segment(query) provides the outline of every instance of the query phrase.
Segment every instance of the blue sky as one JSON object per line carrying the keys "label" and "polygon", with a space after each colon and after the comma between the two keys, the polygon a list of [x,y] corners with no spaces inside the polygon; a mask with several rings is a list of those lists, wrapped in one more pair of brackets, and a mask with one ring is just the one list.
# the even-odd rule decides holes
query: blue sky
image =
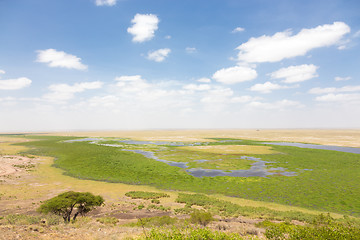
{"label": "blue sky", "polygon": [[23,131],[91,130],[175,128],[360,128],[360,2],[355,0],[342,1],[334,0],[303,1],[287,0],[268,1],[262,0],[245,1],[241,0],[58,0],[0,0],[0,132]]}

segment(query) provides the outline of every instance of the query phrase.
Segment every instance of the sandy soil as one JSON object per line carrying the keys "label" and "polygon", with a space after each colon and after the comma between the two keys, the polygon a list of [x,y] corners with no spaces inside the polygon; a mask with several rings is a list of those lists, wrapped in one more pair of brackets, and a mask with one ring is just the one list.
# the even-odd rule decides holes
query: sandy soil
{"label": "sandy soil", "polygon": [[34,168],[35,168],[38,163],[39,158],[31,158],[23,156],[11,155],[3,155],[5,156],[0,156],[0,181],[8,183],[15,184],[18,182],[16,179],[29,174],[27,173]]}

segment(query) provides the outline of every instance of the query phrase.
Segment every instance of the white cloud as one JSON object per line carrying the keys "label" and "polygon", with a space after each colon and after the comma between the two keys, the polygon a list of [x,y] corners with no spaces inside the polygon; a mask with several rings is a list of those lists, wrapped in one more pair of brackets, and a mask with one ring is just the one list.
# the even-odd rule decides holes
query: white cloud
{"label": "white cloud", "polygon": [[336,81],[347,81],[353,79],[349,76],[345,77],[340,77],[338,76],[333,79]]}
{"label": "white cloud", "polygon": [[211,79],[207,78],[202,78],[195,80],[202,83],[210,83],[211,81]]}
{"label": "white cloud", "polygon": [[286,100],[288,99],[285,99],[271,103],[264,102],[254,101],[248,104],[251,108],[256,108],[270,110],[274,110],[274,109],[278,110],[282,110],[286,108],[300,108],[304,107],[304,105],[296,101]]}
{"label": "white cloud", "polygon": [[286,86],[282,86],[278,84],[269,82],[266,82],[262,84],[257,84],[253,85],[250,89],[251,91],[255,91],[263,93],[269,93],[273,91],[274,90],[289,88]]}
{"label": "white cloud", "polygon": [[173,38],[169,35],[165,36],[165,39],[169,39]]}
{"label": "white cloud", "polygon": [[169,48],[165,48],[163,49],[159,49],[155,51],[149,52],[147,58],[147,59],[152,60],[157,62],[161,62],[165,60],[166,56],[167,58],[168,56],[171,51]]}
{"label": "white cloud", "polygon": [[141,75],[137,75],[125,76],[127,75],[123,76],[117,77],[114,79],[118,82],[117,83],[116,85],[121,88],[122,91],[127,92],[139,92],[151,86],[145,81],[147,80],[142,79]]}
{"label": "white cloud", "polygon": [[0,69],[0,74],[5,74],[5,71]]}
{"label": "white cloud", "polygon": [[345,94],[335,94],[331,93],[326,95],[320,96],[315,98],[316,101],[325,102],[336,102],[350,104],[355,104],[353,103],[359,104],[360,102],[360,95],[359,93]]}
{"label": "white cloud", "polygon": [[63,102],[67,100],[71,99],[74,97],[75,93],[79,93],[90,89],[98,89],[102,87],[103,83],[99,81],[96,81],[92,82],[87,82],[75,83],[74,85],[62,84],[53,84],[48,87],[50,91],[50,93],[44,95],[44,99],[51,101],[58,102]]}
{"label": "white cloud", "polygon": [[232,33],[243,32],[245,29],[241,27],[236,27],[233,31],[232,29]]}
{"label": "white cloud", "polygon": [[207,92],[205,96],[201,99],[201,102],[206,103],[228,103],[229,101],[229,97],[233,96],[234,93],[232,89],[228,88],[217,87]]}
{"label": "white cloud", "polygon": [[99,107],[97,106],[106,107],[115,107],[119,101],[119,98],[116,96],[111,95],[107,95],[107,96],[100,97],[96,96],[89,99],[89,105],[92,107]]}
{"label": "white cloud", "polygon": [[189,85],[185,85],[184,84],[183,89],[187,90],[196,91],[202,91],[209,90],[211,89],[210,85],[206,84],[198,84],[200,85],[192,84],[187,84]]}
{"label": "white cloud", "polygon": [[189,54],[197,52],[197,49],[194,47],[186,47],[186,49],[185,49],[188,54],[189,52]]}
{"label": "white cloud", "polygon": [[133,37],[132,41],[135,42],[142,42],[150,40],[154,37],[155,32],[158,28],[158,26],[159,20],[157,16],[152,14],[136,14],[132,20],[131,19],[131,23],[134,25],[127,29],[127,32],[133,35]]}
{"label": "white cloud", "polygon": [[293,83],[302,82],[318,76],[316,72],[318,68],[318,67],[312,64],[308,65],[306,64],[302,64],[304,65],[291,66],[286,68],[282,68],[276,71],[271,73],[270,75],[272,79],[284,79],[283,82],[286,83]]}
{"label": "white cloud", "polygon": [[29,79],[25,77],[19,77],[21,78],[3,80],[0,80],[0,90],[15,90],[23,88],[30,86],[32,81]]}
{"label": "white cloud", "polygon": [[359,91],[360,93],[360,85],[356,85],[358,86],[346,86],[339,88],[332,87],[326,88],[313,88],[309,90],[309,93],[314,94],[320,94],[333,93],[350,92],[355,92]]}
{"label": "white cloud", "polygon": [[226,84],[233,84],[241,82],[249,81],[255,79],[257,76],[257,72],[253,69],[248,67],[242,66],[234,66],[236,67],[224,68],[219,70],[213,74],[212,78],[219,82]]}
{"label": "white cloud", "polygon": [[231,101],[229,102],[234,103],[244,103],[252,101],[255,101],[261,99],[258,97],[254,97],[246,95],[242,96],[240,96],[231,98]]}
{"label": "white cloud", "polygon": [[81,63],[81,58],[79,58],[73,55],[66,53],[62,51],[58,51],[55,49],[48,49],[44,50],[39,50],[37,51],[38,53],[36,61],[39,62],[43,63],[47,63],[49,67],[58,67],[72,69],[83,70],[87,70],[88,66]]}
{"label": "white cloud", "polygon": [[292,35],[291,31],[287,31],[275,33],[273,36],[268,36],[264,35],[257,38],[251,38],[246,42],[235,48],[240,51],[238,55],[238,60],[241,61],[256,63],[267,62],[277,62],[287,58],[306,55],[305,54],[309,51],[315,48],[330,46],[338,43],[344,35],[350,32],[350,27],[346,24],[342,22],[335,22],[332,24],[321,25],[310,29],[302,29],[297,35]]}
{"label": "white cloud", "polygon": [[97,6],[105,6],[103,5],[108,6],[114,6],[116,4],[117,0],[96,0],[95,3]]}

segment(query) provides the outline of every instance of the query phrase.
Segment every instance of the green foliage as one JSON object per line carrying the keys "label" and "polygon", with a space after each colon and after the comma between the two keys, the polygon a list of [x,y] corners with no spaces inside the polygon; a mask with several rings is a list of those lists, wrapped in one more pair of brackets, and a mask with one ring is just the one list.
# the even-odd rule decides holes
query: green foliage
{"label": "green foliage", "polygon": [[189,194],[179,193],[178,197],[175,202],[186,203],[186,207],[182,209],[177,209],[176,212],[181,213],[189,213],[192,211],[191,206],[195,205],[200,206],[215,214],[223,216],[236,216],[238,215],[262,218],[278,220],[295,220],[311,222],[317,216],[294,211],[279,211],[273,210],[263,207],[258,207],[242,206],[226,201],[206,196],[202,194]]}
{"label": "green foliage", "polygon": [[147,207],[148,210],[153,209],[164,211],[169,211],[172,209],[169,207],[165,207],[162,205],[156,205],[152,204]]}
{"label": "green foliage", "polygon": [[205,211],[195,210],[190,214],[190,222],[194,224],[199,224],[203,226],[205,226],[210,223],[210,222],[214,220],[211,213]]}
{"label": "green foliage", "polygon": [[46,214],[51,213],[62,216],[65,222],[70,222],[71,215],[73,210],[77,208],[77,212],[72,216],[74,221],[78,215],[84,215],[95,207],[103,205],[104,199],[100,196],[95,196],[88,192],[83,193],[79,192],[68,191],[61,194],[44,202],[38,209],[38,211]]}
{"label": "green foliage", "polygon": [[345,222],[337,221],[329,216],[321,215],[316,218],[312,224],[308,224],[304,226],[299,225],[295,225],[288,223],[274,223],[268,222],[263,225],[267,228],[265,235],[268,239],[279,240],[284,239],[295,240],[299,239],[320,240],[356,240],[360,239],[360,225],[349,222]]}
{"label": "green foliage", "polygon": [[167,225],[173,225],[178,222],[178,220],[177,218],[173,218],[169,216],[155,216],[157,217],[143,218],[139,218],[136,224],[134,224],[134,226],[141,227],[159,227]]}
{"label": "green foliage", "polygon": [[242,239],[240,235],[235,233],[226,233],[218,231],[213,231],[207,228],[188,228],[184,229],[174,228],[172,229],[152,229],[148,235],[144,239],[168,240],[240,240]]}
{"label": "green foliage", "polygon": [[133,199],[146,199],[144,200],[152,199],[154,200],[160,198],[167,197],[171,197],[168,194],[155,192],[136,191],[135,191],[130,191],[125,194],[125,196],[130,197]]}
{"label": "green foliage", "polygon": [[119,220],[117,218],[113,217],[100,217],[102,218],[97,218],[96,221],[101,223],[104,224],[109,225],[113,225],[115,226]]}
{"label": "green foliage", "polygon": [[160,204],[160,201],[157,199],[153,199],[152,198],[151,203]]}

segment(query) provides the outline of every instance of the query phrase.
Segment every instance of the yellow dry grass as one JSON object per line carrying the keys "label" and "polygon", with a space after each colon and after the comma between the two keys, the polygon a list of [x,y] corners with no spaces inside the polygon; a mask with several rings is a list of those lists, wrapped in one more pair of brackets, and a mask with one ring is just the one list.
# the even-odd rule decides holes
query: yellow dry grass
{"label": "yellow dry grass", "polygon": [[185,142],[199,142],[210,141],[206,138],[229,138],[248,139],[264,141],[280,141],[299,142],[353,147],[360,147],[360,129],[259,129],[232,129],[222,130],[159,130],[137,131],[106,131],[72,132],[67,132],[47,133],[50,135],[73,136],[111,137],[116,137],[131,138],[136,140],[180,141]]}
{"label": "yellow dry grass", "polygon": [[213,145],[209,146],[194,146],[178,147],[181,149],[204,152],[222,154],[273,154],[278,153],[275,151],[271,149],[273,148],[266,146],[261,146],[241,145]]}
{"label": "yellow dry grass", "polygon": [[22,138],[17,138],[2,136],[0,136],[0,155],[10,155],[15,154],[21,151],[24,151],[26,148],[22,146],[18,146],[12,145],[13,143],[29,141],[29,140]]}

